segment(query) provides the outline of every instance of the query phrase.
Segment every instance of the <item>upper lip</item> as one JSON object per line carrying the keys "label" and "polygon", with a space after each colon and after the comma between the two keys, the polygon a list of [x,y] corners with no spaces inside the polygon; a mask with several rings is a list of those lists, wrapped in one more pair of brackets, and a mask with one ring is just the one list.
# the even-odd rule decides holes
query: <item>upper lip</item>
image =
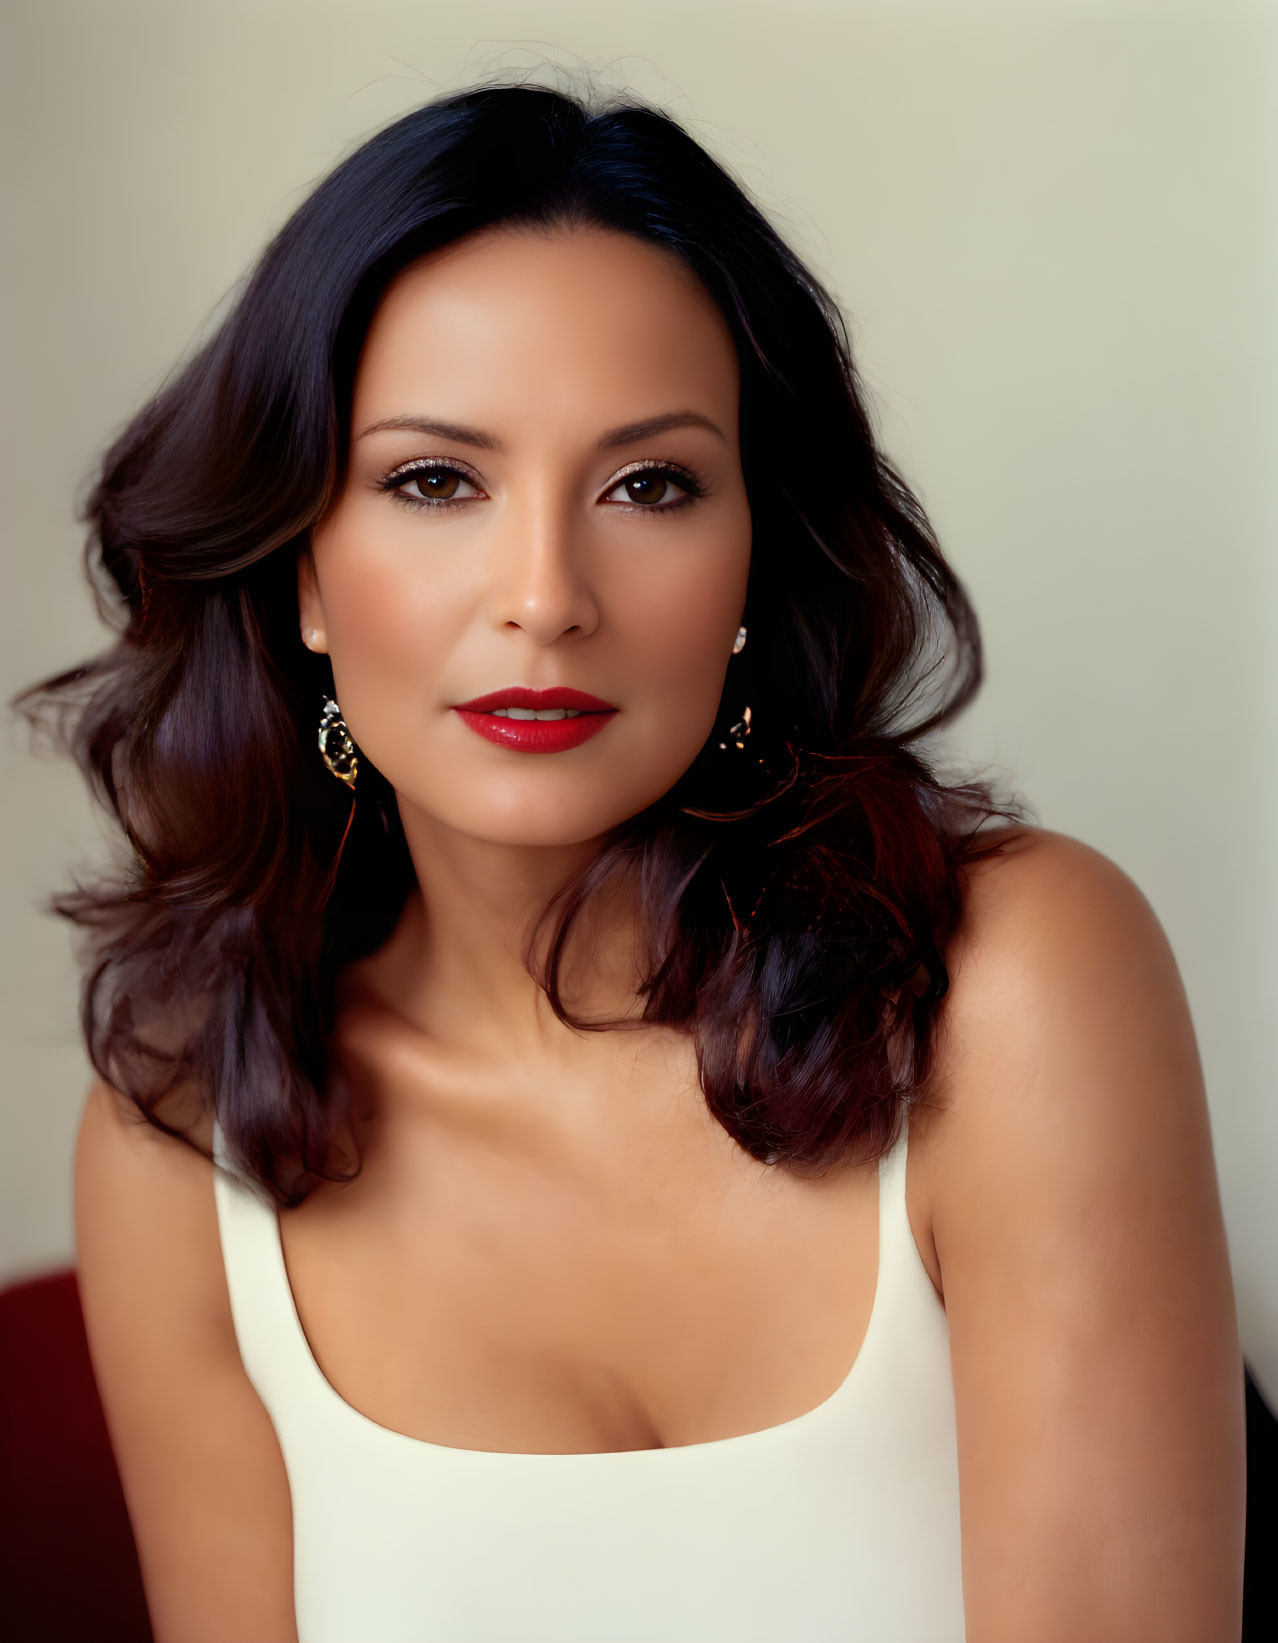
{"label": "upper lip", "polygon": [[456,707],[478,711],[487,711],[499,707],[516,707],[530,709],[575,709],[583,711],[616,711],[613,705],[585,692],[566,687],[537,690],[515,684],[455,705]]}

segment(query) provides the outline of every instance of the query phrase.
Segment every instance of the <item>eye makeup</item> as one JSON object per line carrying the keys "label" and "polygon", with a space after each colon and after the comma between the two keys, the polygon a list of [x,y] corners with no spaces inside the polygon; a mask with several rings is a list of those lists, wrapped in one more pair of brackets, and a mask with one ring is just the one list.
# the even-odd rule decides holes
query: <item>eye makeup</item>
{"label": "eye makeup", "polygon": [[[429,458],[399,465],[377,482],[378,489],[391,495],[400,505],[416,510],[461,506],[480,499],[475,497],[412,496],[402,488],[412,481],[420,481],[435,475],[454,476],[478,487],[478,483],[461,463],[451,460]],[[613,504],[628,512],[669,514],[689,506],[707,493],[707,487],[692,471],[678,463],[668,462],[658,463],[638,461],[623,469],[609,485],[610,492],[626,481],[653,476],[658,479],[673,481],[685,494],[674,502]]]}

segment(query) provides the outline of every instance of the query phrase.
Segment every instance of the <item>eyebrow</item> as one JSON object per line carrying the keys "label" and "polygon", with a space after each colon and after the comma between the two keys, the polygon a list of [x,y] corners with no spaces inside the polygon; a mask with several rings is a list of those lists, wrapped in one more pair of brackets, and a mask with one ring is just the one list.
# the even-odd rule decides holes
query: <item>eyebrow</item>
{"label": "eyebrow", "polygon": [[[415,432],[499,453],[507,451],[504,442],[484,430],[434,418],[418,416],[397,416],[378,421],[363,430],[356,438],[361,440],[373,434],[386,431],[404,431]],[[677,427],[700,427],[713,433],[726,443],[726,436],[715,422],[695,410],[681,410],[621,425],[606,431],[597,442],[597,449],[605,450],[644,440]]]}

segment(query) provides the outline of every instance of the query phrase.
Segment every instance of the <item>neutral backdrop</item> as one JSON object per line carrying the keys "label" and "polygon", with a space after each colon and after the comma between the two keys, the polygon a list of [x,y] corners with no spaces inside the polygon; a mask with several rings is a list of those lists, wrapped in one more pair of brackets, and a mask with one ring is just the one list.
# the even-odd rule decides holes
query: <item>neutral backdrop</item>
{"label": "neutral backdrop", "polygon": [[[83,577],[74,507],[95,456],[209,325],[273,230],[339,158],[401,112],[494,71],[637,90],[682,120],[744,183],[843,303],[885,445],[917,488],[982,617],[988,668],[984,691],[947,740],[953,753],[1014,781],[1046,826],[1092,843],[1135,878],[1167,929],[1191,1000],[1206,1075],[1246,1352],[1271,1401],[1278,1404],[1278,1279],[1274,1267],[1278,1134],[1274,1013],[1278,919],[1278,483],[1278,6],[1241,0],[975,3],[649,3],[608,10],[581,0],[318,4],[309,0],[4,0],[2,23],[3,220],[2,677],[4,696],[103,643]],[[101,858],[103,833],[71,768],[31,755],[23,726],[9,718],[3,743],[0,1283],[72,1261],[72,1142],[87,1083],[68,926],[39,912],[40,899]]]}

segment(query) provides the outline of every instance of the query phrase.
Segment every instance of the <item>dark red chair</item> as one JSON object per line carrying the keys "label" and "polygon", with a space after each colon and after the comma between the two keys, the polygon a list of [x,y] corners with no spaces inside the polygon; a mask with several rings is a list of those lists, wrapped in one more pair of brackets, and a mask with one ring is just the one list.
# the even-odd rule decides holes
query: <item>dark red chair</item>
{"label": "dark red chair", "polygon": [[153,1643],[130,1523],[91,1366],[74,1270],[59,1270],[0,1290],[0,1629],[11,1643]]}

